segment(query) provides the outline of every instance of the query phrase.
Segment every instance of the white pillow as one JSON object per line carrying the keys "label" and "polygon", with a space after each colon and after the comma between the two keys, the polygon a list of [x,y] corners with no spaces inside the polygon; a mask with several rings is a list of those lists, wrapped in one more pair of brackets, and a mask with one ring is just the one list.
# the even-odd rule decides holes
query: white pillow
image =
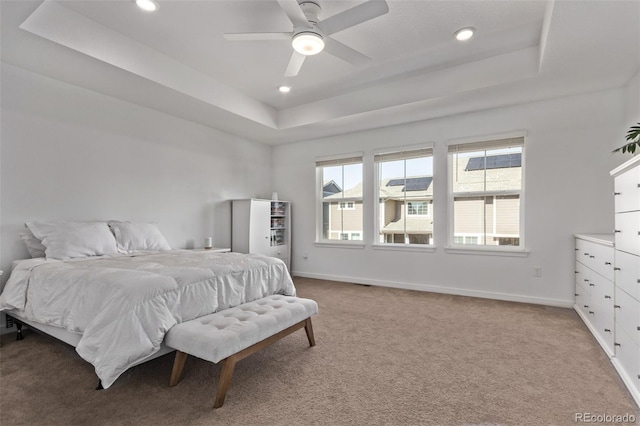
{"label": "white pillow", "polygon": [[45,257],[45,248],[40,239],[36,238],[33,234],[30,229],[27,228],[27,231],[18,234],[24,242],[28,251],[32,258],[40,258]]}
{"label": "white pillow", "polygon": [[36,238],[40,239],[45,249],[46,258],[63,260],[117,253],[116,241],[106,222],[28,222],[27,225]]}
{"label": "white pillow", "polygon": [[169,244],[156,225],[151,223],[138,223],[115,221],[109,221],[108,223],[112,230],[116,239],[118,251],[121,253],[131,253],[140,250],[149,250],[154,251],[171,250]]}

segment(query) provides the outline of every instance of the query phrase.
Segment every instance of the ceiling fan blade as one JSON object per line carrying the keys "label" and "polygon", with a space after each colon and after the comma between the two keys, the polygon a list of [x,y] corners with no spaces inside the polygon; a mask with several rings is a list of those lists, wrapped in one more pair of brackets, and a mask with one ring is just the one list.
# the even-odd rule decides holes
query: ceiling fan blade
{"label": "ceiling fan blade", "polygon": [[319,22],[318,27],[322,30],[325,35],[330,35],[385,14],[390,10],[385,0],[370,0],[366,2],[353,7]]}
{"label": "ceiling fan blade", "polygon": [[306,56],[299,53],[294,50],[291,57],[285,72],[285,77],[293,77],[297,76],[305,60]]}
{"label": "ceiling fan blade", "polygon": [[279,40],[290,40],[293,34],[289,32],[276,32],[274,33],[224,33],[224,39],[232,41],[246,41]]}
{"label": "ceiling fan blade", "polygon": [[345,61],[357,66],[365,65],[371,61],[369,57],[336,40],[326,36],[324,40],[325,44],[324,51]]}
{"label": "ceiling fan blade", "polygon": [[294,26],[308,27],[309,23],[304,13],[300,7],[297,0],[278,0],[279,5],[283,9],[290,20]]}

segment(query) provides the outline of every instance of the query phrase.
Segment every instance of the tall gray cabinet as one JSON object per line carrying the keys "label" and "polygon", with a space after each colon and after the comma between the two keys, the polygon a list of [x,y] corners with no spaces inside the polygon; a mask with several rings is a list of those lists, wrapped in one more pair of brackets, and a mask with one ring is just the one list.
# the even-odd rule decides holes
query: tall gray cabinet
{"label": "tall gray cabinet", "polygon": [[286,201],[256,199],[232,200],[232,252],[263,254],[272,257],[281,258],[290,271],[291,247],[291,212],[290,203]]}

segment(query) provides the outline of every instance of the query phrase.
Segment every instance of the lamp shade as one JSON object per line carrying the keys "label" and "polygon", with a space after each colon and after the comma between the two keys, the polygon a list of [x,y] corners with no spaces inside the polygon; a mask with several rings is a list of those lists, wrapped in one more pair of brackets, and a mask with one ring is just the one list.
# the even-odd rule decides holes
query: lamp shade
{"label": "lamp shade", "polygon": [[324,42],[322,37],[318,34],[311,32],[302,32],[297,34],[293,37],[292,44],[293,49],[303,55],[314,55],[319,53],[323,50],[324,46]]}

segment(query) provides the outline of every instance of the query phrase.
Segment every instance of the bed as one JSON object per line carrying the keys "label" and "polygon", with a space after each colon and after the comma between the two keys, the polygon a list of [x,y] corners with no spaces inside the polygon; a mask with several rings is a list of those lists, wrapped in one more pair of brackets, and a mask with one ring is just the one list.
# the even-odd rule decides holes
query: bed
{"label": "bed", "polygon": [[[127,222],[91,222],[89,226],[64,223],[31,224],[29,228],[45,249],[45,256],[17,262],[0,297],[0,310],[23,322],[75,346],[78,354],[93,365],[103,387],[108,388],[128,368],[169,351],[163,344],[164,335],[174,325],[274,294],[295,296],[295,287],[284,262],[278,259],[260,255],[189,250],[171,250],[165,240],[162,244],[150,244],[158,239],[158,234],[150,233],[144,226]],[[131,245],[134,236],[123,232],[129,225],[144,230],[145,242]],[[60,241],[68,246],[60,250]],[[110,245],[114,239],[115,249]]]}

